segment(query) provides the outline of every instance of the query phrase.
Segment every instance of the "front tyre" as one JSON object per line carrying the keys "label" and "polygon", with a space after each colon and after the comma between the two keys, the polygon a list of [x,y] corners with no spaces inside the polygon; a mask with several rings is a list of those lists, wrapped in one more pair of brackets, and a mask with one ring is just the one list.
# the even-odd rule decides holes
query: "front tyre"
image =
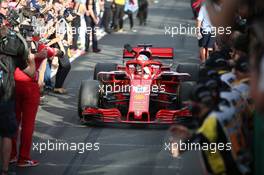
{"label": "front tyre", "polygon": [[80,118],[84,117],[82,115],[83,110],[87,107],[98,108],[99,102],[99,85],[100,85],[98,81],[96,80],[83,80],[81,83],[80,89],[79,91],[78,108],[78,114]]}

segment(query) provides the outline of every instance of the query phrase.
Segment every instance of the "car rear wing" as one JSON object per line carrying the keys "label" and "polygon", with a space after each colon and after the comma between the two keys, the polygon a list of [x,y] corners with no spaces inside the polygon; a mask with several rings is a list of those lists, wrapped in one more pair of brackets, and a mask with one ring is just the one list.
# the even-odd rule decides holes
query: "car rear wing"
{"label": "car rear wing", "polygon": [[[150,48],[146,48],[152,53],[152,59],[173,59],[174,57],[174,49],[172,48],[164,48],[152,47],[148,47]],[[134,53],[129,52],[127,49],[124,49],[123,52],[123,59],[133,59],[134,57]],[[144,47],[133,47],[133,50],[137,53],[138,53],[143,50],[144,50]]]}

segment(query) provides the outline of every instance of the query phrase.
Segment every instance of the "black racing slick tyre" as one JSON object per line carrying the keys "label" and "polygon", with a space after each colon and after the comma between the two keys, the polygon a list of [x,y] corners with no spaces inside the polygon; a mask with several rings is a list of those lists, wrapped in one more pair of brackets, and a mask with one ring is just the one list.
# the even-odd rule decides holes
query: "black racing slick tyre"
{"label": "black racing slick tyre", "polygon": [[117,64],[113,63],[97,63],[94,70],[94,75],[93,79],[96,80],[97,80],[97,74],[100,72],[108,72],[117,70]]}
{"label": "black racing slick tyre", "polygon": [[196,84],[196,82],[192,81],[188,81],[184,82],[181,82],[179,91],[181,92],[179,92],[180,98],[180,103],[182,104],[187,101],[190,101],[190,99],[192,92],[193,89]]}
{"label": "black racing slick tyre", "polygon": [[99,82],[96,80],[83,80],[81,83],[80,89],[79,91],[78,108],[78,114],[80,118],[82,118],[82,114],[83,110],[87,107],[92,107],[96,108],[98,107],[99,99]]}
{"label": "black racing slick tyre", "polygon": [[180,63],[177,67],[176,71],[180,73],[187,73],[191,75],[191,78],[186,81],[193,81],[197,82],[199,80],[199,76],[200,66],[199,64],[191,63]]}

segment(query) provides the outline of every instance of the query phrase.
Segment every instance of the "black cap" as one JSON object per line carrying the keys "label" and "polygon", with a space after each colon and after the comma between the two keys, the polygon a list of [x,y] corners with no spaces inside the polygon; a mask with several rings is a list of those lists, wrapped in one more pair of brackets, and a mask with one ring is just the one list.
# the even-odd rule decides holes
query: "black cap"
{"label": "black cap", "polygon": [[195,102],[204,104],[209,107],[214,103],[212,103],[213,101],[213,96],[211,90],[205,85],[203,84],[199,84],[193,89],[191,99],[194,103]]}
{"label": "black cap", "polygon": [[215,80],[217,82],[218,86],[221,86],[221,81],[219,73],[216,70],[212,69],[205,68],[199,72],[200,77],[199,81],[200,83],[204,83],[211,79]]}
{"label": "black cap", "polygon": [[226,69],[230,66],[228,66],[228,62],[226,58],[225,54],[223,54],[223,53],[219,51],[214,51],[216,52],[211,53],[208,59],[207,61],[206,59],[205,65],[207,68],[212,69]]}
{"label": "black cap", "polygon": [[248,53],[249,41],[248,36],[245,34],[241,34],[243,35],[239,35],[234,42],[234,47],[235,49],[243,52]]}
{"label": "black cap", "polygon": [[239,57],[236,62],[235,65],[234,69],[235,67],[235,71],[236,70],[240,72],[246,73],[249,72],[249,58],[245,56],[241,56],[243,57]]}

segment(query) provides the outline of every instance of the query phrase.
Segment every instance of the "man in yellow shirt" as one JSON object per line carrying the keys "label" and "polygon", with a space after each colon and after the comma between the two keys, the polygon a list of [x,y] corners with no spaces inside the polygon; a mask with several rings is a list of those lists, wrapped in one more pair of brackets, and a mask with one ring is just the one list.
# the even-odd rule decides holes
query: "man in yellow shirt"
{"label": "man in yellow shirt", "polygon": [[123,22],[124,10],[125,0],[114,0],[115,8],[114,16],[113,20],[114,26],[114,31],[122,31],[123,29]]}

